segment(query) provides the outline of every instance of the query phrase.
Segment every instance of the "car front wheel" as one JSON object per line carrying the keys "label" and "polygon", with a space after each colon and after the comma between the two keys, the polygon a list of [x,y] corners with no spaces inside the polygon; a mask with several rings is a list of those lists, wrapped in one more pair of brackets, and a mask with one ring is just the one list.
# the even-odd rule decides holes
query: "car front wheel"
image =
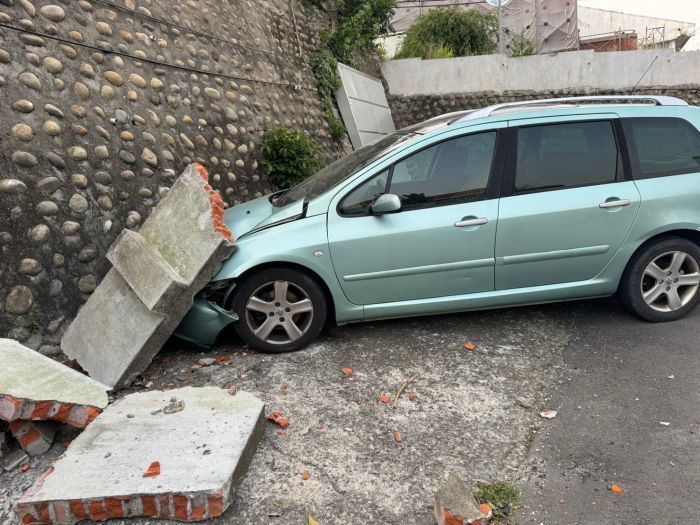
{"label": "car front wheel", "polygon": [[247,277],[234,293],[233,308],[240,320],[234,324],[238,335],[245,343],[258,350],[270,353],[278,353],[298,350],[303,348],[318,337],[326,323],[327,315],[327,302],[323,291],[315,279],[300,271],[287,268],[269,268]]}
{"label": "car front wheel", "polygon": [[623,279],[621,290],[621,298],[629,309],[644,319],[653,322],[664,322],[679,319],[691,311],[697,304],[700,299],[700,246],[686,239],[676,237],[663,239],[647,247],[634,257]]}

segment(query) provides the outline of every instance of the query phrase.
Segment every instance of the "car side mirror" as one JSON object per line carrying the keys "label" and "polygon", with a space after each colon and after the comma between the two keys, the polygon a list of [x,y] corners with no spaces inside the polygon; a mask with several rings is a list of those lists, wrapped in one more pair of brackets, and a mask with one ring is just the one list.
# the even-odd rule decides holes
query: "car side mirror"
{"label": "car side mirror", "polygon": [[374,202],[371,207],[371,211],[373,215],[380,215],[394,213],[401,211],[402,205],[400,198],[394,194],[381,194]]}

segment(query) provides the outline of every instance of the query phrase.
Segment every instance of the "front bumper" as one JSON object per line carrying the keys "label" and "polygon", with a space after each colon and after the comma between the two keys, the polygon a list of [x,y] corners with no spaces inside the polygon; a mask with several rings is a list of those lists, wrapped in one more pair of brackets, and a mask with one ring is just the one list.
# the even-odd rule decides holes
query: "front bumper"
{"label": "front bumper", "polygon": [[239,319],[235,313],[225,310],[216,304],[201,297],[196,297],[193,306],[182,321],[175,331],[174,335],[184,340],[204,346],[213,346],[219,333],[227,326]]}

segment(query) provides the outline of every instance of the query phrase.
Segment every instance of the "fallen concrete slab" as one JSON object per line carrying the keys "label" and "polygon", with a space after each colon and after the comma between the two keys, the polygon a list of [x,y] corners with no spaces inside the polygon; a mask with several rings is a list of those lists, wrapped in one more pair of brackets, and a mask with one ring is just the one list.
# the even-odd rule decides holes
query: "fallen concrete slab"
{"label": "fallen concrete slab", "polygon": [[124,386],[144,370],[192,306],[195,294],[203,288],[216,273],[225,259],[233,253],[234,245],[231,234],[223,222],[223,200],[208,184],[206,170],[195,164],[188,166],[137,233],[124,229],[106,255],[113,267],[82,308],[62,339],[61,347],[66,355],[75,360],[93,377],[113,387]]}
{"label": "fallen concrete slab", "polygon": [[48,473],[33,486],[15,506],[21,523],[67,525],[86,519],[97,521],[142,516],[190,521],[202,521],[221,515],[230,504],[262,436],[265,423],[263,402],[250,394],[241,391],[235,395],[217,387],[186,388],[164,392],[156,391],[129,395],[110,406],[76,439]]}
{"label": "fallen concrete slab", "polygon": [[111,388],[32,350],[12,339],[0,339],[0,419],[10,422],[21,420],[45,420],[66,423],[78,428],[85,428],[108,404],[107,393]]}

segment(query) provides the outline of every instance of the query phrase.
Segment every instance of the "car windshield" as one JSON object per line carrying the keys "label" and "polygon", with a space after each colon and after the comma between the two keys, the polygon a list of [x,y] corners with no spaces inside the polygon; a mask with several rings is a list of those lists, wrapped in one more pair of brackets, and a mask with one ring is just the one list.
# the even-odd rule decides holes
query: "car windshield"
{"label": "car windshield", "polygon": [[298,185],[284,192],[273,201],[274,206],[281,207],[300,200],[308,201],[322,194],[346,179],[381,156],[416,137],[416,134],[405,130],[392,133],[372,143],[365,146],[330,164]]}

